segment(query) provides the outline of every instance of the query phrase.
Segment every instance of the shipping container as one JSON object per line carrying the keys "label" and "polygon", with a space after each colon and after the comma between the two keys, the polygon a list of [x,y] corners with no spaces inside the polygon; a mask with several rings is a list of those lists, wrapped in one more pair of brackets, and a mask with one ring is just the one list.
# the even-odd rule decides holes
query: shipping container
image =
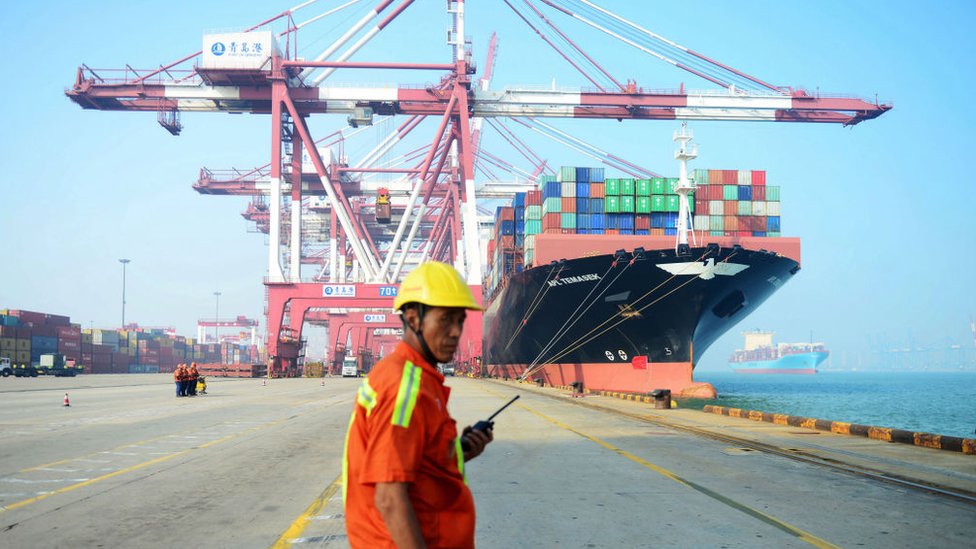
{"label": "shipping container", "polygon": [[634,196],[635,192],[635,179],[631,178],[624,178],[619,180],[620,196]]}
{"label": "shipping container", "polygon": [[780,192],[780,186],[766,186],[766,201],[781,201]]}
{"label": "shipping container", "polygon": [[762,170],[753,170],[751,173],[751,184],[754,186],[766,186],[766,172]]}
{"label": "shipping container", "polygon": [[604,200],[605,200],[604,204],[606,213],[620,213],[620,197],[617,195],[610,195],[608,194]]}
{"label": "shipping container", "polygon": [[662,195],[667,194],[668,190],[665,178],[658,177],[651,179],[651,195]]}
{"label": "shipping container", "polygon": [[766,202],[767,215],[772,216],[781,216],[781,202],[775,201],[777,202],[770,201]]}
{"label": "shipping container", "polygon": [[738,185],[723,185],[723,200],[738,200]]}
{"label": "shipping container", "polygon": [[609,178],[605,180],[605,197],[618,196],[620,195],[620,180],[616,178]]}
{"label": "shipping container", "polygon": [[[635,196],[628,194],[622,194],[620,198],[620,213],[634,213],[635,209]],[[622,189],[624,186],[622,184]]]}
{"label": "shipping container", "polygon": [[560,213],[562,208],[562,197],[558,196],[552,196],[544,199],[541,211],[543,215],[551,213]]}
{"label": "shipping container", "polygon": [[562,182],[561,185],[561,190],[560,192],[562,197],[575,197],[576,193],[576,182]]}
{"label": "shipping container", "polygon": [[637,213],[645,213],[649,214],[651,211],[651,196],[636,196],[636,204],[635,208]]}
{"label": "shipping container", "polygon": [[564,166],[560,168],[559,177],[559,182],[575,182],[576,178],[576,168],[571,166]]}
{"label": "shipping container", "polygon": [[639,197],[649,197],[653,194],[652,191],[652,179],[637,179],[636,182],[635,195]]}
{"label": "shipping container", "polygon": [[666,212],[679,212],[680,202],[679,197],[676,195],[667,195],[665,202]]}
{"label": "shipping container", "polygon": [[738,203],[737,214],[740,216],[745,216],[752,215],[753,210],[751,201],[741,200]]}
{"label": "shipping container", "polygon": [[574,213],[576,210],[576,198],[572,196],[562,196],[561,201],[560,211],[563,213]]}
{"label": "shipping container", "polygon": [[576,184],[575,195],[578,198],[582,197],[589,198],[590,194],[590,184],[587,182],[581,182],[578,180]]}
{"label": "shipping container", "polygon": [[589,193],[591,198],[604,198],[605,194],[605,184],[601,182],[597,183],[591,182],[590,187]]}

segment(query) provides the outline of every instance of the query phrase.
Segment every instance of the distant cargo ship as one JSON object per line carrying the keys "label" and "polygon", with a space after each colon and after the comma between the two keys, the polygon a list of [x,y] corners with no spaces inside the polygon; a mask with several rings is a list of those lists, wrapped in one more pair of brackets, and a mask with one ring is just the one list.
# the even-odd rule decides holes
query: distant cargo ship
{"label": "distant cargo ship", "polygon": [[772,344],[773,332],[754,331],[745,333],[745,349],[735,351],[729,359],[729,365],[737,373],[760,374],[815,374],[819,365],[828,358],[829,352],[823,343],[781,343],[777,345]]}

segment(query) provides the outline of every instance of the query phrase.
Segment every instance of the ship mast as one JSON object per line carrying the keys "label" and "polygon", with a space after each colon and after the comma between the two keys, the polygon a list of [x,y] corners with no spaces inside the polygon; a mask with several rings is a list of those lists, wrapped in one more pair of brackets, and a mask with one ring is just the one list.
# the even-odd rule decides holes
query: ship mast
{"label": "ship mast", "polygon": [[678,185],[675,190],[679,197],[679,216],[677,222],[676,252],[680,255],[683,250],[688,250],[688,232],[692,234],[692,242],[697,246],[697,240],[694,233],[694,225],[689,200],[689,194],[693,193],[696,187],[695,182],[687,176],[687,162],[697,157],[697,145],[691,142],[693,135],[691,131],[687,129],[687,123],[682,123],[680,130],[674,131],[673,140],[679,145],[674,154],[675,159],[679,161],[679,178]]}

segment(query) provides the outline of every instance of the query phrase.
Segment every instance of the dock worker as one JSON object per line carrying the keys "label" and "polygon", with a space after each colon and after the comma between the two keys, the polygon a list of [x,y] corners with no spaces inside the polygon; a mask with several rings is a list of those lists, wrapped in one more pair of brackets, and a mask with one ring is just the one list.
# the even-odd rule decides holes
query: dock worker
{"label": "dock worker", "polygon": [[187,378],[188,382],[187,389],[187,394],[190,396],[196,396],[197,393],[196,388],[197,382],[199,375],[197,368],[197,365],[194,361],[187,372]]}
{"label": "dock worker", "polygon": [[182,372],[183,364],[179,364],[173,373],[174,380],[176,387],[176,396],[182,398],[183,394]]}
{"label": "dock worker", "polygon": [[437,262],[425,262],[409,273],[401,284],[393,305],[405,326],[402,341],[372,368],[359,389],[346,439],[343,468],[343,494],[348,538],[352,549],[437,547],[474,548],[475,516],[474,500],[465,479],[465,463],[478,456],[493,439],[491,431],[483,432],[465,426],[460,437],[455,422],[448,413],[449,390],[436,364],[451,362],[459,343],[467,310],[482,310],[466,284],[453,266]]}

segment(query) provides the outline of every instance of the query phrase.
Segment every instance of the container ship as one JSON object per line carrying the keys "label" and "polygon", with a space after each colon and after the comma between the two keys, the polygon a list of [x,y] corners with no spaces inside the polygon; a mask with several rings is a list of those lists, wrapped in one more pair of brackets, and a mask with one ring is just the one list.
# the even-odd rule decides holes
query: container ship
{"label": "container ship", "polygon": [[744,333],[745,339],[744,349],[736,350],[729,359],[729,365],[736,373],[753,374],[815,374],[819,365],[828,358],[829,352],[823,343],[781,343],[775,346],[772,341],[774,332],[755,331]]}
{"label": "container ship", "polygon": [[537,189],[515,195],[512,206],[497,208],[493,238],[488,241],[488,271],[484,291],[484,365],[491,376],[532,380],[558,386],[580,383],[587,389],[640,393],[665,388],[680,396],[710,398],[716,396],[712,385],[693,381],[694,365],[712,343],[755,309],[800,270],[800,239],[781,236],[779,187],[766,184],[765,170],[687,170],[686,162],[698,153],[689,147],[690,135],[683,132],[674,134],[679,144],[680,177],[674,178],[606,178],[603,168],[562,167],[557,175],[540,177]]}

